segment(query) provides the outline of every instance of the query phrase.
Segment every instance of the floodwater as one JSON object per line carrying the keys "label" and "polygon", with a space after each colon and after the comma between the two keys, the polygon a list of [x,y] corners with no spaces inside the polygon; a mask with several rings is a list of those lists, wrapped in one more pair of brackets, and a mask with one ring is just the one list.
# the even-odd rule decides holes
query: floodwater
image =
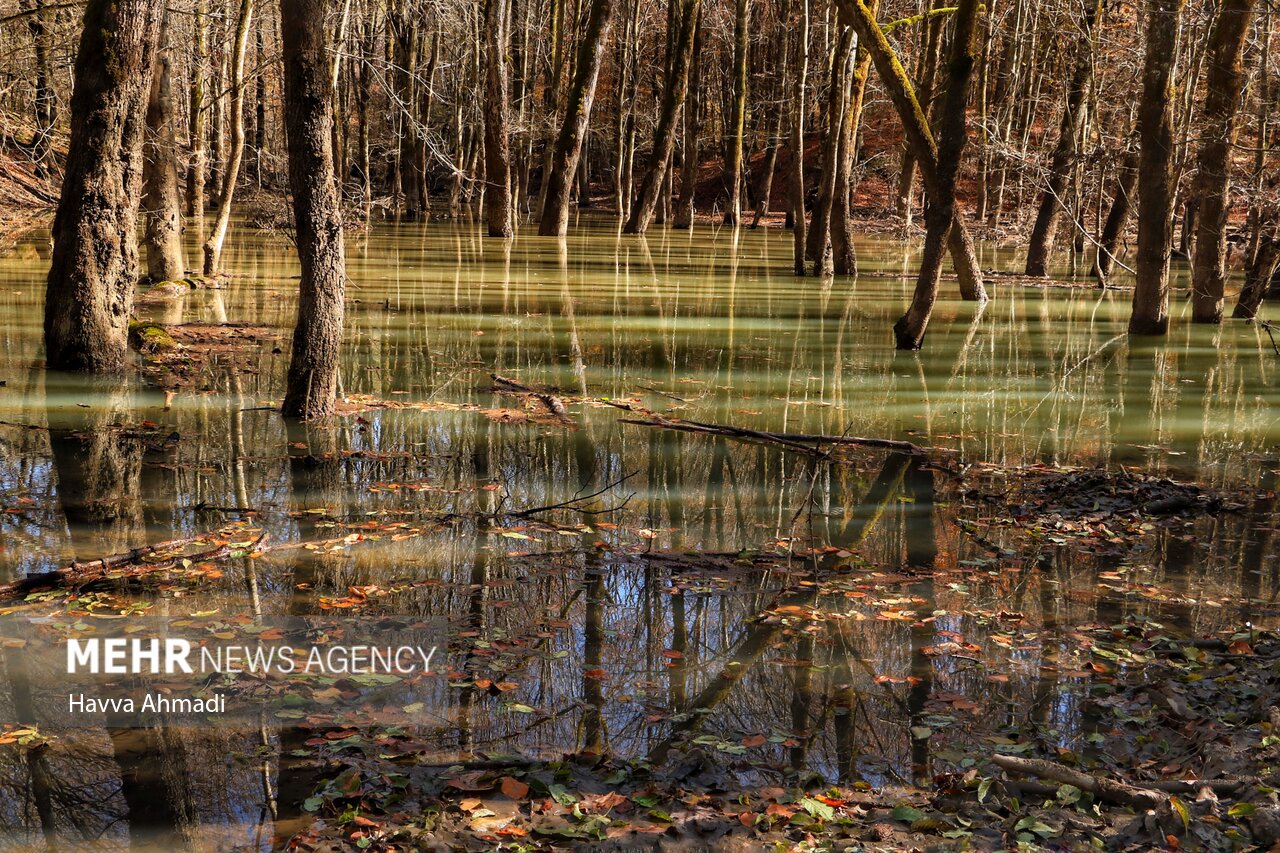
{"label": "floodwater", "polygon": [[[482,238],[476,225],[376,225],[348,238],[350,287],[341,386],[354,411],[325,423],[288,427],[271,408],[281,398],[297,268],[285,241],[238,225],[223,259],[232,275],[224,284],[138,310],[165,323],[248,323],[280,331],[241,360],[216,354],[169,395],[138,380],[99,382],[44,371],[40,323],[48,238],[32,237],[0,261],[0,582],[225,527],[280,548],[224,558],[193,581],[135,585],[21,605],[64,612],[143,613],[171,620],[218,612],[265,620],[355,606],[368,616],[444,618],[453,634],[449,665],[421,688],[409,722],[447,761],[502,753],[548,758],[581,751],[653,758],[671,732],[696,718],[698,745],[742,779],[805,771],[833,781],[906,782],[966,765],[986,734],[1026,733],[1076,751],[1097,748],[1098,721],[1085,711],[1073,627],[1147,619],[1188,634],[1279,621],[1273,489],[1280,448],[1280,358],[1260,326],[1192,327],[1183,292],[1175,293],[1173,334],[1160,342],[1125,339],[1129,292],[992,285],[985,312],[950,298],[940,301],[922,353],[895,353],[889,329],[912,288],[913,251],[888,239],[862,241],[857,281],[793,278],[788,233],[705,229],[626,238],[604,223],[579,229],[566,242],[522,236],[510,245]],[[264,714],[259,724],[174,730],[71,725],[65,692],[33,690],[22,652],[6,648],[0,683],[0,721],[36,727],[54,740],[37,750],[0,745],[0,845],[268,849],[303,824],[314,777],[288,760],[298,741],[289,718]],[[1122,467],[1257,495],[1242,511],[1203,518],[1180,532],[1158,527],[1106,552],[1014,536],[967,496],[956,475],[968,464]],[[623,423],[629,414],[606,405],[570,402],[569,425],[524,420],[525,400],[495,392],[491,373],[578,397],[620,399],[675,417],[763,430],[909,439],[935,449],[928,461],[872,449],[850,450],[838,465],[773,447]],[[1016,270],[1015,255],[987,249],[984,267]],[[514,513],[578,499],[574,507],[527,518]],[[744,762],[743,737],[766,736]],[[737,559],[743,551],[767,551],[770,560]],[[477,679],[515,687],[480,690]]]}

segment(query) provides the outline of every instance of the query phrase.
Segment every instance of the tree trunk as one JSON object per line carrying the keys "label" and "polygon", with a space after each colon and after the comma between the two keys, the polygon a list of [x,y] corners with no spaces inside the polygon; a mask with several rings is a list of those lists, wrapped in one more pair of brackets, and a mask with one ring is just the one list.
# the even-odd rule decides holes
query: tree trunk
{"label": "tree trunk", "polygon": [[137,270],[136,224],[141,185],[145,115],[163,4],[158,0],[88,0],[75,66],[75,85],[71,103],[70,136],[65,175],[53,228],[53,252],[47,283],[45,310],[46,361],[49,368],[102,373],[121,372],[127,352],[127,328]]}
{"label": "tree trunk", "polygon": [[808,72],[809,36],[809,0],[799,0],[799,21],[796,30],[797,46],[796,75],[791,103],[791,117],[790,210],[793,220],[793,268],[795,276],[804,276],[806,272],[806,258],[804,160],[804,137],[805,93]]}
{"label": "tree trunk", "polygon": [[[956,180],[967,139],[966,111],[970,79],[977,60],[976,25],[981,3],[977,0],[960,0],[955,15],[955,27],[947,74],[948,85],[942,109],[936,157],[936,175],[931,180],[935,185],[926,214],[926,241],[915,291],[910,308],[894,326],[896,345],[899,350],[916,350],[921,347],[938,291],[939,276],[946,243],[952,231],[956,229]],[[928,168],[927,156],[917,156],[917,163],[923,178]]]}
{"label": "tree trunk", "polygon": [[204,276],[213,276],[219,272],[221,254],[228,229],[235,186],[243,159],[244,143],[244,76],[245,56],[250,25],[254,12],[254,0],[241,0],[240,12],[231,61],[230,106],[230,149],[226,166],[223,171],[217,216],[214,227],[203,248],[204,257],[203,272]]}
{"label": "tree trunk", "polygon": [[1257,249],[1246,268],[1245,282],[1233,312],[1233,317],[1237,319],[1254,319],[1271,286],[1280,270],[1280,228],[1276,228],[1274,224],[1267,235],[1261,238]]}
{"label": "tree trunk", "polygon": [[1085,112],[1085,99],[1092,77],[1094,33],[1102,14],[1102,0],[1083,0],[1080,21],[1080,38],[1075,59],[1075,67],[1066,95],[1066,100],[1059,128],[1059,135],[1052,158],[1046,188],[1042,196],[1030,240],[1025,270],[1027,276],[1046,276],[1047,264],[1053,248],[1061,212],[1065,204],[1068,181],[1075,164],[1078,141]]}
{"label": "tree trunk", "polygon": [[[870,67],[870,54],[860,43],[840,143],[838,167],[830,228],[833,272],[838,275],[853,275],[857,272],[850,207],[853,188],[852,176],[867,79]],[[878,4],[877,0],[872,6],[873,15]]]}
{"label": "tree trunk", "polygon": [[839,33],[836,47],[832,55],[827,110],[827,129],[824,149],[822,178],[808,228],[806,254],[813,262],[814,275],[820,277],[828,273],[830,222],[840,158],[840,142],[846,119],[847,97],[852,75],[851,61],[853,57],[854,30],[844,25]]}
{"label": "tree trunk", "polygon": [[177,280],[185,277],[185,268],[176,157],[177,150],[174,129],[175,120],[170,77],[170,64],[167,49],[162,47],[156,56],[146,117],[147,137],[144,145],[143,190],[142,208],[145,214],[144,233],[148,273],[152,282]]}
{"label": "tree trunk", "polygon": [[1139,195],[1136,282],[1129,325],[1129,334],[1164,335],[1168,329],[1169,291],[1169,266],[1172,232],[1174,189],[1172,177],[1173,159],[1172,82],[1180,15],[1184,0],[1149,0],[1148,9],[1146,56],[1143,73],[1143,90],[1139,114],[1140,152],[1138,181]]}
{"label": "tree trunk", "polygon": [[539,227],[540,236],[565,236],[567,232],[572,182],[576,175],[589,122],[604,51],[604,46],[612,18],[615,0],[592,0],[586,30],[579,43],[575,72],[569,90],[564,121],[557,140],[543,196],[545,200]]}
{"label": "tree trunk", "polygon": [[641,185],[640,195],[624,228],[625,233],[644,234],[652,222],[667,176],[675,141],[674,124],[686,96],[690,64],[692,59],[693,37],[701,0],[678,0],[680,9],[679,31],[673,44],[671,67],[665,85],[649,163]]}
{"label": "tree trunk", "polygon": [[1209,59],[1202,142],[1198,160],[1199,225],[1196,236],[1193,275],[1193,321],[1219,324],[1222,320],[1226,272],[1226,226],[1229,209],[1229,164],[1235,138],[1235,119],[1244,83],[1242,60],[1244,44],[1256,0],[1223,0],[1210,37]]}
{"label": "tree trunk", "polygon": [[691,229],[695,212],[695,200],[699,161],[698,139],[701,105],[701,82],[702,76],[700,59],[703,41],[702,10],[699,6],[695,28],[693,56],[693,64],[690,70],[689,90],[685,106],[683,156],[680,191],[676,205],[673,227],[679,229]]}
{"label": "tree trunk", "polygon": [[1105,285],[1112,273],[1131,206],[1132,197],[1137,181],[1139,162],[1139,150],[1134,146],[1125,155],[1119,168],[1116,190],[1098,242],[1094,271],[1100,285]]}
{"label": "tree trunk", "polygon": [[[508,60],[507,0],[485,0],[485,33],[487,68],[484,119],[485,143],[485,199],[489,237],[510,237],[513,232],[513,220],[509,139],[510,129],[509,75]],[[573,175],[571,171],[565,178],[572,181]]]}
{"label": "tree trunk", "polygon": [[[53,130],[57,120],[57,103],[52,80],[53,70],[50,56],[51,41],[44,0],[33,0],[26,23],[32,39],[35,64],[34,101],[35,136],[31,155],[39,171],[43,174],[50,154]],[[27,3],[20,3],[20,8],[27,9]]]}
{"label": "tree trunk", "polygon": [[393,41],[394,73],[397,125],[399,130],[395,164],[397,210],[406,220],[413,221],[420,216],[422,205],[419,180],[416,173],[417,119],[414,113],[417,102],[417,71],[419,48],[419,21],[414,19],[414,11],[403,1],[388,21]]}
{"label": "tree trunk", "polygon": [[[208,72],[208,34],[209,26],[205,0],[196,0],[193,23],[195,40],[192,68],[192,87],[189,122],[189,157],[186,184],[186,214],[198,223],[203,223],[207,161],[206,147],[207,105],[205,101],[205,85]],[[197,240],[202,239],[202,234],[197,234]]]}
{"label": "tree trunk", "polygon": [[[871,54],[872,62],[902,122],[907,142],[914,152],[921,178],[933,206],[937,206],[940,187],[938,150],[926,117],[905,70],[865,0],[838,0],[841,15],[848,18]],[[962,299],[985,302],[987,298],[972,239],[957,212],[953,200],[951,208],[955,214],[955,221],[945,236],[959,282]]]}
{"label": "tree trunk", "polygon": [[749,0],[736,0],[734,52],[733,104],[729,130],[730,136],[726,179],[729,187],[729,197],[724,216],[724,224],[737,225],[741,219],[743,172],[744,141],[747,106],[748,64],[748,30]]}
{"label": "tree trunk", "polygon": [[334,411],[338,381],[338,363],[343,324],[345,273],[343,232],[332,150],[333,94],[326,52],[325,0],[280,0],[284,74],[284,107],[290,183],[301,273],[298,310],[282,413],[288,417],[311,418],[329,415]]}

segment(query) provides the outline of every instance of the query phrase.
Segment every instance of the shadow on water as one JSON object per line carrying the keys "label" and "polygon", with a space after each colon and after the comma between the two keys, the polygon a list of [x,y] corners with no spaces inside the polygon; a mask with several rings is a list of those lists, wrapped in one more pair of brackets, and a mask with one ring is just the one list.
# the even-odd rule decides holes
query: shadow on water
{"label": "shadow on water", "polygon": [[[896,354],[886,332],[909,287],[898,245],[864,244],[855,286],[799,284],[788,275],[786,235],[751,232],[727,255],[725,237],[662,235],[645,243],[602,230],[576,234],[556,253],[530,239],[495,248],[465,229],[376,229],[353,244],[351,324],[341,383],[353,412],[325,423],[286,427],[270,408],[280,393],[284,357],[264,345],[252,371],[229,372],[214,359],[170,399],[139,386],[47,374],[40,368],[38,263],[0,258],[0,307],[16,321],[0,332],[0,573],[7,581],[231,525],[281,548],[224,558],[197,583],[105,584],[72,598],[28,603],[74,614],[102,608],[178,619],[212,610],[258,620],[329,612],[363,589],[365,618],[443,618],[450,627],[449,659],[414,727],[446,763],[495,755],[616,755],[669,766],[697,759],[746,784],[816,777],[846,783],[924,782],[957,768],[959,755],[984,735],[1025,738],[1086,752],[1099,725],[1085,713],[1076,626],[1162,619],[1196,634],[1239,623],[1241,598],[1258,624],[1274,624],[1280,575],[1275,549],[1276,364],[1248,326],[1204,330],[1181,323],[1167,345],[1131,347],[1122,339],[1123,297],[1011,289],[978,316],[957,301],[940,304],[925,354]],[[299,757],[315,730],[288,718],[201,729],[117,728],[109,717],[73,720],[64,695],[35,689],[23,655],[5,648],[0,717],[57,736],[37,749],[0,748],[0,842],[8,846],[271,848],[308,819],[301,806],[323,769]],[[1128,466],[1254,493],[1241,512],[1143,532],[1124,547],[1099,552],[997,526],[991,507],[973,502],[959,473],[964,463]],[[614,408],[571,404],[569,427],[528,420],[525,401],[491,389],[490,371],[592,397],[631,400],[672,416],[779,431],[909,438],[942,450],[927,457],[858,450],[835,464],[727,439],[620,425]],[[289,324],[292,262],[270,238],[248,235],[227,261],[238,272],[227,291],[195,291],[163,309],[167,320]],[[587,502],[532,519],[515,513],[599,492]]]}

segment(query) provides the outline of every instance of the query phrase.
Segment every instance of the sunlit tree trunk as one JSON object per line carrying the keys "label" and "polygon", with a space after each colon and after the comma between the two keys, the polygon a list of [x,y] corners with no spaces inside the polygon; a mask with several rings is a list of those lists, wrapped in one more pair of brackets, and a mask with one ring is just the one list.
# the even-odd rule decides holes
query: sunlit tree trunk
{"label": "sunlit tree trunk", "polygon": [[281,0],[281,26],[284,73],[284,106],[290,182],[301,275],[297,320],[294,333],[283,412],[288,417],[313,418],[332,414],[335,408],[344,305],[345,271],[343,232],[332,150],[333,95],[326,54],[327,30],[325,20],[326,0]]}
{"label": "sunlit tree trunk", "polygon": [[574,75],[570,85],[563,124],[556,142],[544,196],[545,201],[538,232],[543,236],[564,236],[567,232],[572,182],[577,172],[594,100],[595,92],[604,53],[604,47],[613,14],[614,0],[592,0],[586,29],[579,43]]}
{"label": "sunlit tree trunk", "polygon": [[689,67],[692,59],[693,37],[701,0],[678,0],[680,11],[678,32],[672,46],[672,61],[665,85],[649,163],[646,169],[639,196],[624,229],[626,233],[645,233],[652,222],[668,172],[675,143],[674,123],[686,97]]}
{"label": "sunlit tree trunk", "polygon": [[[841,13],[857,30],[860,41],[866,45],[881,82],[893,103],[902,123],[907,142],[914,150],[918,168],[932,207],[937,207],[941,183],[939,179],[940,155],[927,119],[906,72],[887,38],[876,21],[875,14],[865,0],[838,0]],[[955,220],[945,237],[957,276],[962,298],[972,301],[985,302],[987,298],[973,243],[953,201],[951,205]],[[958,168],[958,164],[950,164],[950,168]],[[962,143],[957,155],[964,149]]]}
{"label": "sunlit tree trunk", "polygon": [[1256,0],[1223,0],[1210,37],[1206,99],[1204,108],[1203,135],[1198,160],[1197,196],[1200,203],[1193,273],[1193,321],[1217,323],[1222,320],[1226,273],[1226,226],[1229,209],[1230,159],[1235,139],[1235,121],[1244,84],[1242,60],[1244,45]]}
{"label": "sunlit tree trunk", "polygon": [[[956,217],[956,178],[967,141],[966,109],[969,84],[977,60],[976,27],[980,4],[977,0],[960,0],[955,16],[955,27],[947,74],[947,89],[941,115],[936,157],[936,174],[930,181],[935,184],[926,215],[926,234],[924,250],[911,306],[894,327],[897,349],[914,350],[921,347],[937,294],[941,266]],[[923,177],[928,169],[927,149],[918,149],[917,161]]]}
{"label": "sunlit tree trunk", "polygon": [[141,187],[145,115],[163,6],[160,0],[88,0],[75,67],[75,88],[71,103],[70,140],[61,194],[53,226],[53,252],[47,283],[45,310],[46,361],[50,368],[105,373],[122,371],[127,353],[127,326],[137,274],[136,224]]}
{"label": "sunlit tree trunk", "polygon": [[[870,68],[870,53],[859,44],[857,58],[840,143],[838,167],[832,210],[830,230],[833,272],[838,275],[856,275],[856,258],[853,240],[853,226],[850,209],[852,202],[853,181],[852,177],[867,80]],[[873,14],[878,2],[871,6]]]}
{"label": "sunlit tree trunk", "polygon": [[846,119],[847,97],[852,72],[851,61],[853,56],[854,32],[851,27],[843,26],[838,36],[836,49],[832,53],[827,109],[827,128],[824,148],[821,181],[808,228],[806,254],[813,262],[814,275],[823,276],[829,271],[827,266],[830,243],[830,217],[833,205],[840,159],[840,143]]}
{"label": "sunlit tree trunk", "polygon": [[254,12],[254,0],[241,0],[239,16],[231,60],[230,103],[230,148],[227,162],[222,171],[217,216],[211,233],[203,248],[204,260],[202,273],[206,276],[213,276],[219,272],[221,254],[228,231],[235,186],[238,179],[244,152],[244,86],[245,57],[250,26]]}
{"label": "sunlit tree trunk", "polygon": [[510,135],[510,118],[507,11],[507,0],[485,0],[486,90],[484,114],[485,148],[485,199],[489,237],[510,237],[513,232],[513,220],[509,139]]}
{"label": "sunlit tree trunk", "polygon": [[1065,204],[1068,182],[1075,165],[1077,148],[1085,111],[1085,99],[1092,77],[1094,61],[1093,54],[1094,32],[1102,13],[1102,0],[1082,0],[1079,27],[1080,36],[1075,59],[1075,68],[1066,93],[1066,100],[1059,126],[1059,134],[1050,165],[1046,188],[1043,192],[1030,240],[1025,270],[1027,276],[1043,276],[1047,274],[1047,264],[1053,248],[1061,212]]}
{"label": "sunlit tree trunk", "polygon": [[153,283],[184,278],[185,262],[181,232],[182,228],[177,170],[177,149],[174,127],[175,118],[170,75],[170,62],[167,49],[162,48],[156,56],[146,117],[147,125],[147,138],[144,144],[143,198],[142,205],[145,217],[144,234],[148,273]]}
{"label": "sunlit tree trunk", "polygon": [[1129,327],[1130,334],[1161,335],[1168,333],[1169,273],[1174,196],[1173,175],[1173,79],[1180,14],[1184,0],[1149,0],[1147,7],[1147,43],[1143,77],[1143,89],[1139,115],[1140,153],[1138,180],[1138,239],[1136,259],[1136,281]]}
{"label": "sunlit tree trunk", "polygon": [[733,104],[729,128],[729,154],[726,179],[729,187],[729,198],[724,217],[725,224],[735,225],[739,223],[742,205],[741,194],[743,179],[744,140],[747,106],[748,73],[747,69],[749,0],[736,0],[734,49]]}
{"label": "sunlit tree trunk", "polygon": [[[189,160],[186,175],[186,215],[195,220],[197,229],[202,229],[205,198],[205,185],[207,164],[206,141],[208,107],[206,103],[205,88],[208,71],[208,37],[209,25],[205,0],[196,0],[193,19],[194,39],[191,73],[192,77],[188,137]],[[202,234],[197,233],[197,239],[202,238]]]}

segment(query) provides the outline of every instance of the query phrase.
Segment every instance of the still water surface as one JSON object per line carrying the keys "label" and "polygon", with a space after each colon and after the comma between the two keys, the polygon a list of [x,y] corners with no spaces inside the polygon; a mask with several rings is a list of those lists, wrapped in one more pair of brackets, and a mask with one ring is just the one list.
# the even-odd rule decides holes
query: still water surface
{"label": "still water surface", "polygon": [[[329,542],[225,560],[197,582],[112,588],[98,601],[33,602],[32,607],[133,609],[172,619],[210,611],[264,619],[326,610],[358,589],[407,587],[364,607],[372,614],[443,618],[469,641],[449,661],[457,679],[419,686],[424,709],[410,721],[446,761],[496,753],[551,757],[582,750],[642,758],[665,739],[681,712],[714,695],[703,745],[746,784],[776,778],[727,749],[753,733],[772,739],[753,759],[836,781],[905,782],[958,765],[986,732],[1016,733],[1073,749],[1092,749],[1099,724],[1085,711],[1072,627],[1144,618],[1198,634],[1242,623],[1274,624],[1280,581],[1273,496],[1280,432],[1280,358],[1259,326],[1191,327],[1183,294],[1175,293],[1173,333],[1163,342],[1125,340],[1129,292],[1005,286],[996,277],[986,311],[951,299],[940,302],[922,354],[895,353],[889,328],[907,302],[915,259],[909,246],[882,239],[861,242],[857,281],[796,280],[790,273],[790,235],[774,231],[660,232],[638,240],[603,224],[578,230],[564,243],[526,236],[504,246],[470,225],[379,226],[349,239],[350,290],[341,389],[356,411],[322,424],[287,426],[278,416],[296,283],[296,258],[283,240],[241,226],[223,258],[231,274],[225,285],[139,308],[162,323],[248,323],[278,332],[238,361],[218,354],[170,396],[137,380],[104,382],[45,372],[40,340],[47,239],[29,239],[0,263],[0,581],[231,525],[274,544]],[[290,722],[181,731],[68,727],[65,693],[31,691],[21,655],[7,650],[0,680],[0,717],[57,737],[38,753],[0,746],[0,844],[130,847],[270,848],[295,829],[313,778],[290,765]],[[1153,530],[1103,554],[1010,534],[967,496],[956,475],[969,463],[1124,467],[1259,495],[1240,512],[1199,520],[1191,531]],[[854,451],[838,466],[756,445],[619,423],[625,413],[603,405],[570,404],[571,427],[490,418],[478,410],[521,409],[521,400],[493,392],[491,373],[585,397],[628,400],[675,417],[768,430],[909,439],[936,449],[930,464],[875,450]],[[555,512],[538,524],[507,514],[596,493],[583,512]],[[1014,255],[987,249],[985,268],[1016,269]],[[500,696],[473,687],[476,678],[519,685]],[[758,548],[777,556],[764,567],[732,557]],[[777,619],[779,602],[824,619]],[[397,538],[386,526],[397,522],[427,532]],[[946,642],[967,644],[962,655],[935,654]],[[801,556],[823,545],[835,559]],[[983,526],[976,539],[956,521]]]}

